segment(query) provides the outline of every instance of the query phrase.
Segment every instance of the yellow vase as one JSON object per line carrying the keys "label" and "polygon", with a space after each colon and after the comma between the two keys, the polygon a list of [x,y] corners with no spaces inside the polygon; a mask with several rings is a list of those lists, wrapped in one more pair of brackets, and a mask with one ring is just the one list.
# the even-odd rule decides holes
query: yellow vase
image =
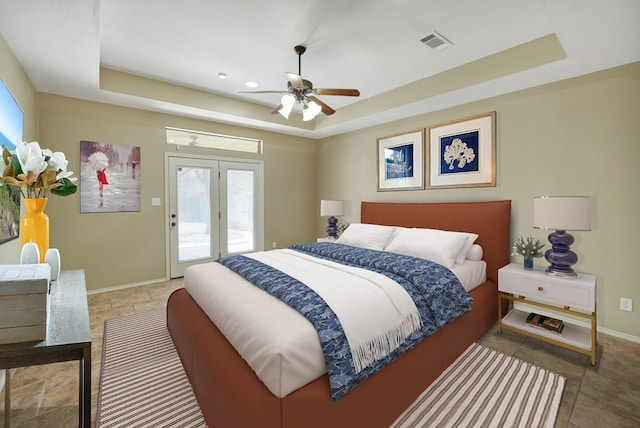
{"label": "yellow vase", "polygon": [[21,248],[26,243],[33,242],[37,244],[40,255],[40,263],[44,263],[46,253],[49,248],[49,217],[43,212],[47,202],[47,198],[24,198],[26,213],[22,216],[20,229],[21,241]]}

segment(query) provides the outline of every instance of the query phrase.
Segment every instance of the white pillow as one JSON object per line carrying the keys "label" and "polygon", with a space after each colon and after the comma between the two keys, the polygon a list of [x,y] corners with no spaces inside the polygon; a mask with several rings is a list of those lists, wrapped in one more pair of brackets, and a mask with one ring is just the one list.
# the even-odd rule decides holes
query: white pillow
{"label": "white pillow", "polygon": [[468,253],[478,236],[477,234],[464,232],[448,232],[451,233],[455,233],[462,234],[466,235],[467,240],[456,257],[456,263],[463,263],[466,258]]}
{"label": "white pillow", "polygon": [[435,262],[449,268],[453,267],[458,255],[468,240],[467,234],[463,233],[451,232],[434,229],[414,229],[404,228],[399,230],[397,234],[385,249],[387,251],[422,258]]}
{"label": "white pillow", "polygon": [[482,260],[483,254],[483,250],[481,246],[477,244],[473,244],[466,256],[467,259],[470,260],[478,261]]}
{"label": "white pillow", "polygon": [[356,223],[349,225],[336,241],[338,243],[363,248],[378,250],[383,250],[389,241],[393,233],[397,228],[393,226],[388,226],[369,224]]}

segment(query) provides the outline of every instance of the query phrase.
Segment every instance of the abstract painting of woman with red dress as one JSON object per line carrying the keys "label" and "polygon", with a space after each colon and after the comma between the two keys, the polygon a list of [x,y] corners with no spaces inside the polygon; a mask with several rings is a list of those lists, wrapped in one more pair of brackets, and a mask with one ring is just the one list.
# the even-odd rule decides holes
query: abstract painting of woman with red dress
{"label": "abstract painting of woman with red dress", "polygon": [[140,170],[140,147],[119,145],[81,140],[80,145],[81,172],[80,183],[80,207],[82,213],[117,212],[140,212],[140,191],[141,187]]}

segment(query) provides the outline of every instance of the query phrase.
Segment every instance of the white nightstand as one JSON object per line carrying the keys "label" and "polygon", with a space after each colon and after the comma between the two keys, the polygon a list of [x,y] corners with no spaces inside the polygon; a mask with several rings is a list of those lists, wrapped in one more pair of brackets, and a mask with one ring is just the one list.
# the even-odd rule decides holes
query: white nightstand
{"label": "white nightstand", "polygon": [[[597,334],[596,319],[596,277],[592,275],[578,274],[577,278],[570,279],[557,277],[547,274],[543,268],[537,267],[532,270],[525,270],[522,265],[513,263],[499,269],[498,287],[499,291],[498,300],[498,334],[504,328],[591,356],[591,365],[596,364],[596,338]],[[529,313],[512,307],[514,302],[518,302],[546,309],[561,318],[562,313],[589,319],[591,328],[566,323],[562,333],[558,333],[528,324],[526,320]],[[502,318],[502,299],[509,299],[509,312]]]}
{"label": "white nightstand", "polygon": [[336,242],[336,239],[325,237],[323,238],[317,238],[317,242]]}

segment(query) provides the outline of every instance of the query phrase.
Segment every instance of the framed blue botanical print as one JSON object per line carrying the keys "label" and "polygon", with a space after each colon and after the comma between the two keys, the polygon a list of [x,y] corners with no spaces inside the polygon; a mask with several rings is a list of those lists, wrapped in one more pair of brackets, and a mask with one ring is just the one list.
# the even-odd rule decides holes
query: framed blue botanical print
{"label": "framed blue botanical print", "polygon": [[409,190],[424,189],[424,130],[417,130],[406,133],[377,139],[378,145],[378,191],[397,190]]}
{"label": "framed blue botanical print", "polygon": [[495,111],[480,115],[428,127],[428,149],[430,162],[429,181],[428,188],[489,187],[496,187]]}

